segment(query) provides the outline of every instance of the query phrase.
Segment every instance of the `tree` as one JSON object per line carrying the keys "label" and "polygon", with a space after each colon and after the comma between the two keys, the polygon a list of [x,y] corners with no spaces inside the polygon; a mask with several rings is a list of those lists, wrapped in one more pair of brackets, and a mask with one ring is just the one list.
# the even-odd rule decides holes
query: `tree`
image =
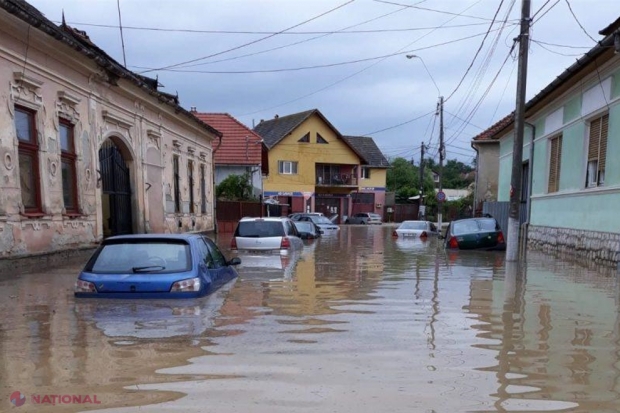
{"label": "tree", "polygon": [[230,175],[226,178],[218,185],[216,187],[216,195],[217,199],[222,199],[234,201],[247,200],[253,200],[253,188],[250,182],[251,176],[249,172],[242,175]]}

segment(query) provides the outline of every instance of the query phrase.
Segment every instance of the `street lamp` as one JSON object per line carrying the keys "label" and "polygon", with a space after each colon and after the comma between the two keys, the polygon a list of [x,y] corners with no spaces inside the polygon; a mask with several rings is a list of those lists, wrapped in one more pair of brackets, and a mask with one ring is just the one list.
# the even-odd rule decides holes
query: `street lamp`
{"label": "street lamp", "polygon": [[[407,59],[419,58],[437,90],[439,96],[438,111],[440,118],[439,148],[439,180],[438,205],[438,213],[437,215],[440,234],[442,233],[443,198],[445,197],[442,186],[442,178],[443,162],[445,154],[444,142],[443,117],[443,107],[444,99],[433,77],[423,59],[417,55],[406,55]],[[422,188],[422,181],[421,186]]]}
{"label": "street lamp", "polygon": [[405,56],[409,59],[418,58],[422,63],[424,67],[432,81],[437,90],[439,97],[441,94],[441,93],[432,75],[428,69],[424,61],[421,56],[415,55],[407,55]]}

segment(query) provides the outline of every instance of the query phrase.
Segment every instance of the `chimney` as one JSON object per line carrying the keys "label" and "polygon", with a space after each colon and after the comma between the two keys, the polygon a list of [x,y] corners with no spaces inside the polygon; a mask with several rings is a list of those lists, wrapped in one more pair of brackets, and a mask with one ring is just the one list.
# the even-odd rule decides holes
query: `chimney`
{"label": "chimney", "polygon": [[278,119],[279,117],[279,116],[277,113],[274,117],[274,119]]}
{"label": "chimney", "polygon": [[192,113],[196,113],[197,111],[196,107],[194,106],[193,105],[190,109],[190,110]]}

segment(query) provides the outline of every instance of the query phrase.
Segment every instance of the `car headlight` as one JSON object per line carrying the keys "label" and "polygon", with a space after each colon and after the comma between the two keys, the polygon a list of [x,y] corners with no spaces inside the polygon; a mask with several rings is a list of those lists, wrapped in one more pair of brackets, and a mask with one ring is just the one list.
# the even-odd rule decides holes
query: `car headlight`
{"label": "car headlight", "polygon": [[178,281],[173,284],[170,291],[173,292],[195,292],[200,291],[201,287],[201,281],[199,277]]}
{"label": "car headlight", "polygon": [[76,283],[75,284],[74,291],[77,293],[97,293],[97,290],[94,283],[78,279]]}

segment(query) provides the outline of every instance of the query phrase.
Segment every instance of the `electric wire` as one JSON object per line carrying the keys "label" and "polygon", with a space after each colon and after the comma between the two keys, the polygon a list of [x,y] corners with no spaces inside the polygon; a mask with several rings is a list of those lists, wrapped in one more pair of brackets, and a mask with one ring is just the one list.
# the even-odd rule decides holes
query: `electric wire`
{"label": "electric wire", "polygon": [[249,42],[247,42],[229,49],[218,52],[205,56],[174,64],[154,69],[145,70],[141,73],[146,73],[158,70],[163,70],[181,66],[203,60],[220,55],[249,46],[276,36],[282,33],[303,25],[310,22],[318,19],[326,15],[336,11],[354,2],[356,0],[349,0],[338,6],[302,22],[289,27],[283,30]]}
{"label": "electric wire", "polygon": [[598,41],[591,36],[586,30],[577,17],[574,12],[569,1],[570,0],[564,0],[567,5],[570,12],[574,19],[586,36],[590,38],[594,43],[598,43]]}

